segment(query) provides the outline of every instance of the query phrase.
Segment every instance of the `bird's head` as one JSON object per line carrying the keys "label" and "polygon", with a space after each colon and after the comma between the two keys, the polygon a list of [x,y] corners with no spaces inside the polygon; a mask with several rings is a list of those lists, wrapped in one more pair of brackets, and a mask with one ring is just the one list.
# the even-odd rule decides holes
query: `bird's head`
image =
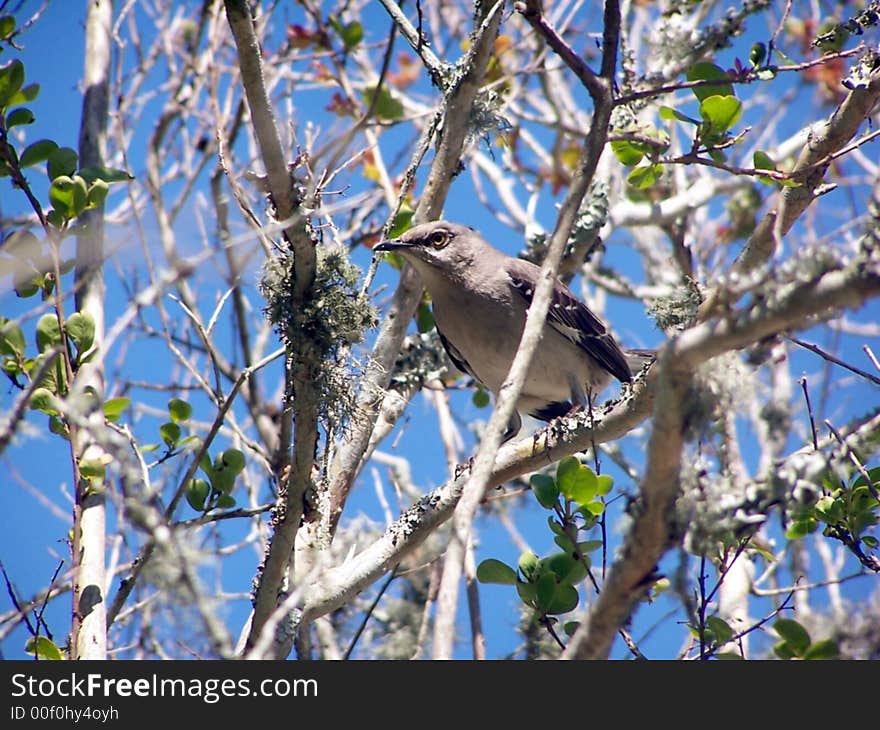
{"label": "bird's head", "polygon": [[417,268],[422,274],[432,271],[453,275],[472,266],[475,260],[488,246],[473,229],[466,226],[446,221],[435,221],[415,226],[396,238],[382,241],[372,249],[376,252],[394,252],[400,254]]}

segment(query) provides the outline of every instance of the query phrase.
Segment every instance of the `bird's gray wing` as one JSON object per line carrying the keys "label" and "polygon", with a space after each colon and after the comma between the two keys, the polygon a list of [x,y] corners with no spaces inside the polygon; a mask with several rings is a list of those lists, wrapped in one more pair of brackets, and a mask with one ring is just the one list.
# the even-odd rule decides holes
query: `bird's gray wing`
{"label": "bird's gray wing", "polygon": [[469,375],[479,382],[480,380],[464,358],[454,345],[445,337],[438,327],[437,332],[441,342],[449,357],[453,363],[460,371]]}
{"label": "bird's gray wing", "polygon": [[[632,375],[623,352],[602,322],[561,282],[555,281],[547,319],[548,324],[560,334],[578,346],[621,382],[631,382]],[[532,302],[539,269],[528,262],[520,260],[514,260],[509,264],[507,272],[513,287],[525,300],[530,307]]]}

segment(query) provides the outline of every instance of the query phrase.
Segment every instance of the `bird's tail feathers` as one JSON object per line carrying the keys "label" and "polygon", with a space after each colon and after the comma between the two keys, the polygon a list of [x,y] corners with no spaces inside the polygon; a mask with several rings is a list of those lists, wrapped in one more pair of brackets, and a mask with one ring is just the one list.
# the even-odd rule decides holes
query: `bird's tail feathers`
{"label": "bird's tail feathers", "polygon": [[633,374],[637,374],[656,359],[657,353],[657,349],[624,349],[624,355],[628,365]]}

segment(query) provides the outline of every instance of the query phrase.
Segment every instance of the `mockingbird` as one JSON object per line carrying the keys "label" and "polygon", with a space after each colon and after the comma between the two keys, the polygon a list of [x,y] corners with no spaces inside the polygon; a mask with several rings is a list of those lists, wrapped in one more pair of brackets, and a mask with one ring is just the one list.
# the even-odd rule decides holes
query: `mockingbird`
{"label": "mockingbird", "polygon": [[[443,346],[458,369],[476,379],[497,396],[517,351],[540,270],[535,264],[502,254],[470,227],[439,220],[415,226],[397,238],[380,242],[373,251],[399,253],[416,268],[431,296],[436,327]],[[604,388],[613,376],[622,382],[631,382],[632,374],[626,356],[602,322],[563,283],[556,281],[541,341],[530,364],[514,413],[503,438],[506,442],[521,429],[521,412],[546,422],[588,403],[586,398]],[[635,358],[647,353],[632,351]]]}

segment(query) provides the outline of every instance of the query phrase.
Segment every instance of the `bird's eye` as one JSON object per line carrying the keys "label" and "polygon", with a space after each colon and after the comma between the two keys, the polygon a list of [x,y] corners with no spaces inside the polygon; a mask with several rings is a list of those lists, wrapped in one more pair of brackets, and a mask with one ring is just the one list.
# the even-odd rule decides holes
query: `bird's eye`
{"label": "bird's eye", "polygon": [[449,239],[449,233],[444,230],[437,230],[431,234],[429,240],[432,246],[439,249],[446,245]]}

